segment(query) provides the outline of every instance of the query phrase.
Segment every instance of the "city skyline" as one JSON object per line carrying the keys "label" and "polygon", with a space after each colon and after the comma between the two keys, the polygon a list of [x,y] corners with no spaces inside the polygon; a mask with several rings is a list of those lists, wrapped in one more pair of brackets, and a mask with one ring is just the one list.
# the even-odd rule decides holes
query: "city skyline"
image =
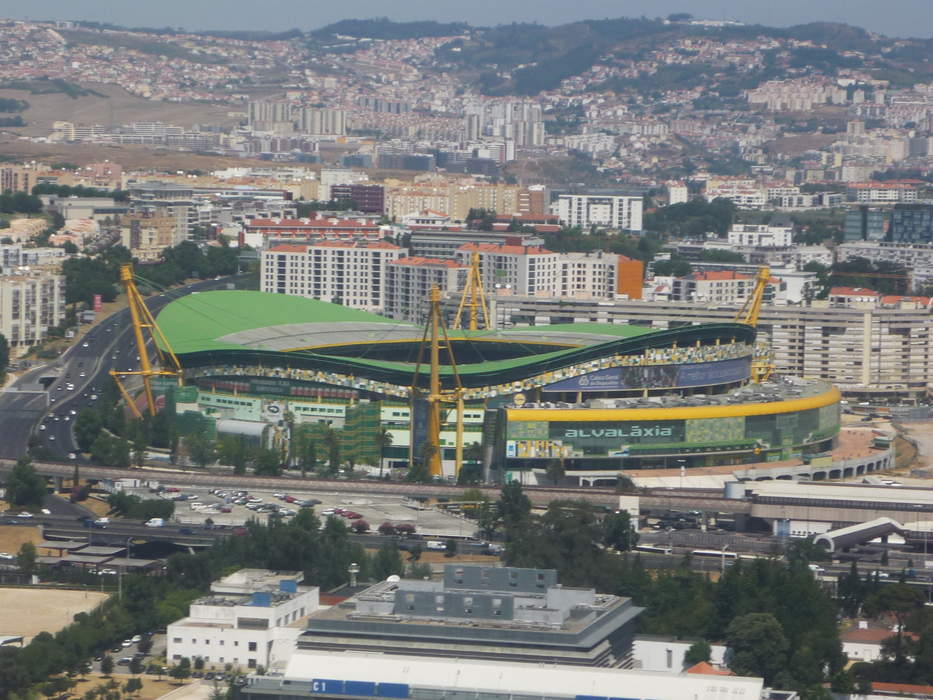
{"label": "city skyline", "polygon": [[125,26],[170,26],[196,30],[283,30],[295,27],[305,30],[314,29],[342,19],[388,16],[395,21],[427,20],[464,21],[479,27],[512,22],[536,22],[551,25],[587,19],[627,16],[663,16],[677,12],[690,12],[699,18],[781,26],[812,22],[843,22],[892,36],[930,37],[933,33],[933,5],[925,0],[894,0],[895,11],[864,0],[829,0],[816,4],[799,0],[789,0],[778,7],[764,3],[749,4],[738,0],[711,0],[700,12],[691,0],[665,0],[659,3],[646,0],[582,0],[571,5],[553,2],[538,3],[533,8],[517,3],[505,5],[487,0],[478,0],[466,8],[460,5],[429,3],[424,0],[406,0],[392,5],[390,13],[384,4],[369,0],[354,0],[325,8],[309,6],[296,0],[270,0],[260,6],[240,0],[225,1],[222,14],[217,1],[205,0],[194,4],[171,0],[152,6],[128,6],[115,0],[94,0],[79,5],[63,0],[48,0],[39,10],[6,0],[0,0],[0,16],[18,19],[45,20],[82,20],[112,23]]}

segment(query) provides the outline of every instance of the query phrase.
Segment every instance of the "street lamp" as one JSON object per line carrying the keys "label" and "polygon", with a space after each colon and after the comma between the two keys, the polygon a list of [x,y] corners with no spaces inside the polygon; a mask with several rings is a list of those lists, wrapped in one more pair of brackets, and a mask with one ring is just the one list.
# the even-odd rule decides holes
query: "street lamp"
{"label": "street lamp", "polygon": [[729,546],[728,542],[722,546],[721,551],[721,576],[725,571],[725,553]]}
{"label": "street lamp", "polygon": [[350,577],[350,586],[354,588],[357,584],[357,576],[361,569],[361,568],[355,561],[349,565],[348,570]]}

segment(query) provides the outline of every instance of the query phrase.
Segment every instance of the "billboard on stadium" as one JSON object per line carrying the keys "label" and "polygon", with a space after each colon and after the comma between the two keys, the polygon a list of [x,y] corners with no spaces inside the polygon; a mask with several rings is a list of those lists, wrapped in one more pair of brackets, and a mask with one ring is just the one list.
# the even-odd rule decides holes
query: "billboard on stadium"
{"label": "billboard on stadium", "polygon": [[542,387],[543,392],[568,392],[611,391],[652,387],[697,387],[737,382],[749,379],[751,372],[751,356],[713,362],[680,364],[623,366],[603,369],[562,380]]}

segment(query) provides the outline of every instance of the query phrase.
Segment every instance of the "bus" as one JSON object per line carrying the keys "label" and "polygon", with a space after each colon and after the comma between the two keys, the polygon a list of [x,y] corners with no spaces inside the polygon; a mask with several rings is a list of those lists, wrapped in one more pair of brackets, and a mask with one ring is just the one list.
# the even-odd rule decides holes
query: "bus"
{"label": "bus", "polygon": [[635,551],[657,554],[668,555],[672,554],[673,548],[669,546],[644,544],[640,544],[635,546]]}
{"label": "bus", "polygon": [[739,557],[735,552],[720,550],[715,550],[697,549],[690,552],[691,556],[705,558],[715,558],[731,560],[735,560]]}

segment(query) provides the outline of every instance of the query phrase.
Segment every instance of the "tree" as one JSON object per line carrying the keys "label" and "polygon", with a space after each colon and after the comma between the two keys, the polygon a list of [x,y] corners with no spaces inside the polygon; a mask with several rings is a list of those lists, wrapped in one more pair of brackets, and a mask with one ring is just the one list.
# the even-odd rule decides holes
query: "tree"
{"label": "tree", "polygon": [[386,448],[390,447],[393,442],[393,434],[386,429],[381,428],[375,433],[374,438],[377,449],[379,464],[379,477],[382,478],[383,474],[384,456]]}
{"label": "tree", "polygon": [[369,531],[370,527],[369,523],[362,519],[358,519],[353,521],[350,527],[355,533],[360,534]]}
{"label": "tree", "polygon": [[497,505],[498,513],[507,532],[513,529],[528,518],[531,511],[531,501],[523,492],[521,484],[513,481],[503,487]]}
{"label": "tree", "polygon": [[397,531],[395,526],[390,522],[386,521],[381,524],[378,528],[379,534],[386,536],[390,536],[395,535]]}
{"label": "tree", "polygon": [[19,549],[16,559],[17,566],[22,572],[28,575],[32,575],[36,572],[37,558],[37,551],[35,545],[30,542],[24,542]]}
{"label": "tree", "polygon": [[907,655],[904,632],[910,618],[922,611],[924,607],[924,594],[917,590],[903,583],[882,586],[865,600],[864,609],[866,614],[872,617],[878,617],[885,613],[893,614],[897,622],[897,632],[891,652],[894,657],[896,663],[901,663],[905,660]]}
{"label": "tree", "polygon": [[327,449],[328,457],[328,473],[333,476],[339,471],[340,459],[340,436],[338,431],[329,426],[324,434],[324,442]]}
{"label": "tree", "polygon": [[[128,679],[124,685],[124,692],[129,695],[138,694],[142,690],[143,686],[141,679],[135,677]],[[131,666],[132,668],[132,661]]]}
{"label": "tree", "polygon": [[786,667],[787,659],[788,643],[781,625],[772,613],[750,613],[734,618],[727,629],[727,643],[734,654],[730,666],[738,675],[749,676],[761,676],[768,685],[773,683],[777,675]]}
{"label": "tree", "polygon": [[6,499],[14,506],[37,508],[41,505],[47,493],[46,480],[36,472],[28,455],[19,458],[11,471],[6,483]]}
{"label": "tree", "polygon": [[141,637],[141,639],[137,646],[138,651],[143,654],[149,654],[152,648],[153,643],[151,637],[147,635]]}
{"label": "tree", "polygon": [[9,344],[6,338],[3,334],[0,334],[0,385],[5,381],[7,371],[9,364]]}
{"label": "tree", "polygon": [[213,442],[200,432],[195,432],[184,438],[183,443],[188,455],[195,464],[201,468],[205,468],[209,464],[213,463],[216,459],[216,451]]}
{"label": "tree", "polygon": [[199,671],[204,669],[205,661],[203,657],[199,656],[194,658],[194,669]]}
{"label": "tree", "polygon": [[455,539],[450,538],[445,541],[445,552],[444,557],[451,558],[457,555],[458,549],[458,545]]}
{"label": "tree", "polygon": [[137,675],[142,673],[143,668],[141,659],[137,656],[132,657],[129,665],[129,669],[131,673]]}
{"label": "tree", "polygon": [[546,473],[552,484],[555,486],[559,485],[565,477],[566,473],[563,460],[559,459],[552,459],[547,464],[546,469]]}
{"label": "tree", "polygon": [[187,657],[183,657],[179,662],[171,668],[170,676],[178,681],[182,681],[190,677],[191,673],[191,662]]}
{"label": "tree", "polygon": [[701,662],[709,662],[711,658],[711,645],[706,640],[699,640],[691,645],[685,654],[684,661],[685,666],[692,666]]}
{"label": "tree", "polygon": [[113,658],[108,654],[106,654],[102,657],[100,665],[101,673],[105,676],[109,676],[113,673],[114,667],[114,663]]}
{"label": "tree", "polygon": [[619,551],[631,551],[638,542],[638,533],[632,525],[630,514],[624,510],[606,516],[603,520],[602,525],[604,534],[603,539],[604,544]]}

